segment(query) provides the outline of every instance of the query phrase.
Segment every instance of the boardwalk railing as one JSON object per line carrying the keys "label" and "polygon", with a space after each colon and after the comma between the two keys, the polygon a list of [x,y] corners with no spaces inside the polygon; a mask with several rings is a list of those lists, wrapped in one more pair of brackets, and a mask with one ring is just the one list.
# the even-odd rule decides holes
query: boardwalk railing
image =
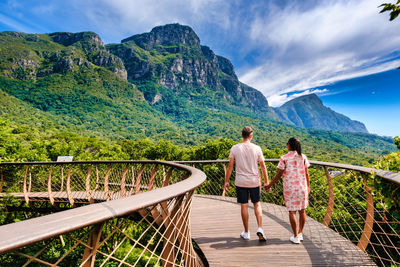
{"label": "boardwalk railing", "polygon": [[[6,221],[20,220],[21,212],[28,220],[0,226],[0,266],[26,266],[30,264],[50,266],[173,266],[199,266],[203,265],[194,248],[191,240],[189,218],[194,190],[205,180],[205,174],[194,168],[173,163],[154,161],[112,161],[114,162],[28,163],[0,163],[0,192],[7,216]],[[22,200],[16,207],[16,199]],[[7,206],[8,201],[14,204]],[[60,210],[65,211],[53,213]]]}
{"label": "boardwalk railing", "polygon": [[[190,236],[189,216],[193,193],[222,196],[231,201],[235,195],[234,186],[227,192],[223,191],[224,177],[227,161],[204,161],[178,162],[189,166],[172,163],[152,161],[124,162],[95,162],[10,164],[0,163],[0,188],[4,202],[22,199],[15,213],[21,215],[21,210],[28,220],[0,226],[0,262],[4,264],[11,263],[18,266],[31,263],[54,266],[59,265],[103,266],[162,265],[198,266],[202,264],[193,247]],[[311,161],[310,175],[311,185],[310,205],[307,209],[308,216],[331,228],[355,244],[379,265],[400,265],[400,223],[397,216],[388,212],[381,193],[373,188],[375,179],[382,179],[396,190],[400,189],[400,174],[357,166]],[[277,183],[270,193],[262,192],[262,201],[284,206],[281,183]],[[270,178],[276,173],[277,159],[266,160]],[[8,220],[21,218],[12,216],[15,204],[7,207]],[[44,216],[40,215],[63,209],[68,210]],[[208,177],[204,183],[204,172]],[[6,192],[13,193],[12,199]],[[203,173],[191,167],[199,168]],[[42,217],[29,219],[34,216]]]}
{"label": "boardwalk railing", "polygon": [[[382,179],[400,193],[400,173],[396,173],[357,166],[315,161],[310,161],[311,165],[309,170],[310,174],[311,191],[309,206],[306,211],[307,215],[334,230],[355,244],[379,265],[400,265],[400,214],[390,214],[387,210],[380,192],[373,189],[374,179]],[[196,189],[196,193],[232,197],[236,196],[234,186],[231,186],[228,193],[223,190],[225,172],[228,161],[202,161],[180,162],[202,170],[207,176],[207,180],[200,187]],[[262,201],[279,205],[284,205],[281,179],[268,194],[262,189]],[[267,159],[266,163],[270,180],[276,175],[276,165],[279,159]],[[233,184],[233,177],[230,182]]]}

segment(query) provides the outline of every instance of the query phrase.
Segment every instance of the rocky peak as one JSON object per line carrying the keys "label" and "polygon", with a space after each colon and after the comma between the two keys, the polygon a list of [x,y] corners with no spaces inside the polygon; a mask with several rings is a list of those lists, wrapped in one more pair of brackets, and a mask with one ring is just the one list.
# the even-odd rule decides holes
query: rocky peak
{"label": "rocky peak", "polygon": [[309,94],[307,95],[301,96],[297,98],[291,100],[285,103],[282,107],[289,106],[291,106],[295,104],[299,104],[304,105],[316,107],[322,107],[324,106],[322,102],[319,97],[315,94]]}
{"label": "rocky peak", "polygon": [[364,124],[360,122],[352,120],[349,118],[332,110],[324,105],[317,95],[313,94],[302,96],[289,101],[280,107],[275,109],[276,114],[283,120],[289,123],[300,127],[309,128],[332,130],[347,132],[368,132]]}
{"label": "rocky peak", "polygon": [[86,51],[84,52],[90,52],[101,49],[104,49],[104,44],[101,39],[96,33],[92,32],[81,32],[77,33],[61,32],[55,32],[48,35],[52,38],[53,41],[63,45],[65,46],[69,46],[73,44],[75,44],[79,42],[81,47]]}
{"label": "rocky peak", "polygon": [[200,40],[196,33],[188,26],[177,24],[169,24],[162,26],[158,26],[152,29],[151,32],[142,34],[134,35],[121,41],[123,43],[129,42],[133,42],[140,47],[144,49],[149,50],[153,49],[156,45],[171,46],[182,44],[187,46],[191,46],[200,47]]}

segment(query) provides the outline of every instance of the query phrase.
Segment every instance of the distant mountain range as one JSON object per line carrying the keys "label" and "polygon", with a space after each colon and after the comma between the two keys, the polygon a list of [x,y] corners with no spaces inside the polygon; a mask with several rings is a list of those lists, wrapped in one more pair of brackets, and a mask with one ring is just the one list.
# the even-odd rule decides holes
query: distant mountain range
{"label": "distant mountain range", "polygon": [[[251,125],[263,132],[263,142],[276,145],[293,135],[316,141],[326,138],[332,133],[313,131],[304,131],[299,128],[310,128],[346,132],[342,134],[336,133],[336,144],[349,147],[355,146],[348,137],[351,131],[353,140],[365,139],[367,130],[363,124],[352,120],[325,107],[316,95],[304,96],[290,101],[279,108],[272,108],[262,93],[238,80],[231,62],[226,58],[216,55],[209,47],[201,45],[198,36],[190,27],[177,24],[171,24],[153,28],[149,33],[138,34],[125,39],[118,44],[104,44],[99,36],[92,32],[71,33],[59,32],[47,34],[30,34],[15,32],[0,32],[0,87],[3,106],[0,111],[3,116],[20,122],[35,125],[49,124],[59,128],[114,139],[128,138],[133,139],[148,137],[169,139],[194,144],[200,140],[206,140],[211,136],[236,137],[239,130],[243,125]],[[375,151],[394,148],[390,139],[367,135],[372,141],[368,145]],[[326,144],[334,142],[326,139]]]}

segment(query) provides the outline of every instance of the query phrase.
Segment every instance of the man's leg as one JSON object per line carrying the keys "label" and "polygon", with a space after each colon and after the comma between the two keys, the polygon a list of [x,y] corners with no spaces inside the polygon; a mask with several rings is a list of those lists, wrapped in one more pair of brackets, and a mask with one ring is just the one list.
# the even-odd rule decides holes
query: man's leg
{"label": "man's leg", "polygon": [[260,202],[256,202],[255,204],[254,202],[254,211],[256,218],[258,226],[258,228],[262,228],[262,210]]}
{"label": "man's leg", "polygon": [[305,209],[303,209],[299,211],[299,233],[303,233],[303,229],[306,221],[306,214]]}
{"label": "man's leg", "polygon": [[248,220],[249,222],[248,207],[248,203],[244,204],[241,204],[241,215],[243,223],[244,228],[245,230],[243,231],[248,232],[249,232],[249,225]]}
{"label": "man's leg", "polygon": [[297,230],[297,224],[296,211],[289,211],[289,218],[291,226],[293,231],[294,237],[297,237],[298,233]]}

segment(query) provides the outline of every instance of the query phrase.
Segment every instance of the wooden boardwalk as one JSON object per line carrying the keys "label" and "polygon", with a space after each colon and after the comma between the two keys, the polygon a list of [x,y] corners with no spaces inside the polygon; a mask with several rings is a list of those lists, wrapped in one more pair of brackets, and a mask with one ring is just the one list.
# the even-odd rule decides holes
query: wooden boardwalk
{"label": "wooden boardwalk", "polygon": [[192,237],[200,247],[207,259],[210,266],[375,266],[372,260],[352,243],[329,228],[324,226],[311,218],[307,218],[304,234],[304,241],[301,245],[292,244],[289,240],[291,230],[288,217],[288,213],[284,207],[266,203],[262,203],[263,213],[263,227],[267,237],[267,242],[260,242],[256,235],[257,225],[251,203],[249,207],[251,239],[247,241],[238,237],[243,230],[240,214],[240,206],[236,203],[236,199],[223,197],[196,195],[193,200],[191,217]]}
{"label": "wooden boardwalk", "polygon": [[[240,205],[236,203],[236,198],[202,195],[194,195],[191,216],[191,231],[192,237],[200,247],[207,259],[210,266],[332,266],[375,266],[372,260],[355,245],[331,229],[308,217],[304,231],[304,241],[301,245],[292,244],[288,239],[292,235],[288,217],[288,213],[284,207],[267,203],[262,203],[263,215],[263,227],[267,237],[267,242],[260,242],[256,235],[257,226],[252,205],[249,205],[249,221],[251,236],[251,240],[243,240],[239,236],[243,229],[240,213]],[[48,200],[49,196],[47,192],[30,192],[29,197],[31,201]],[[64,192],[55,192],[53,196],[56,202],[68,202],[68,195]],[[76,202],[87,202],[86,192],[72,192]],[[95,202],[103,201],[107,198],[103,192],[97,192],[92,197]],[[24,193],[12,193],[15,197],[23,199]],[[116,198],[119,192],[112,194],[111,199]],[[1,198],[6,194],[0,194]]]}

